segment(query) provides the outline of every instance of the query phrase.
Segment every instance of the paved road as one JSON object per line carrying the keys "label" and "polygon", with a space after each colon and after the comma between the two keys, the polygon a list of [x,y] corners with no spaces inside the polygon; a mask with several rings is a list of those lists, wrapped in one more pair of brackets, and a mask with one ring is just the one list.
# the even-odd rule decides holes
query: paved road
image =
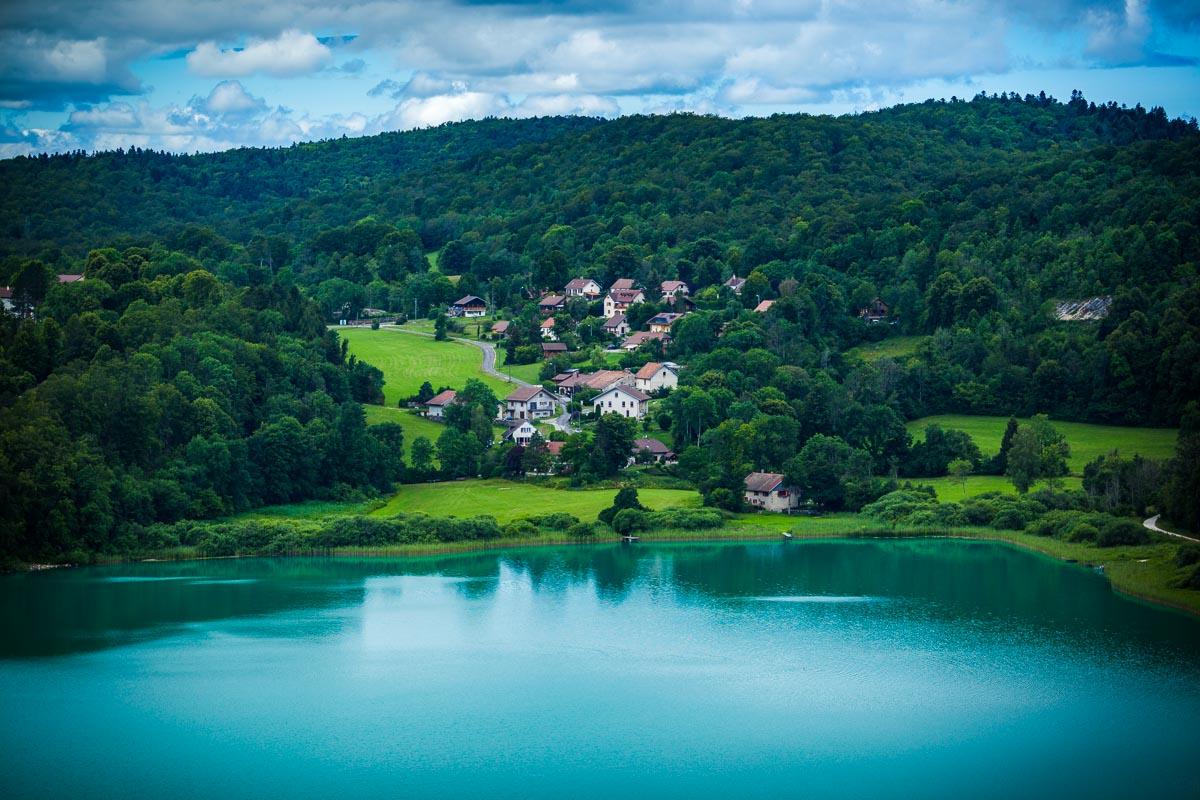
{"label": "paved road", "polygon": [[[482,371],[487,374],[520,387],[526,387],[534,385],[497,370],[497,354],[495,346],[490,343],[472,339],[451,336],[447,337],[454,341],[463,343],[476,347],[482,351]],[[556,398],[556,402],[561,402],[562,414],[548,421],[557,429],[570,434],[576,429],[571,425],[570,415],[566,409],[566,405]],[[385,329],[410,334],[429,337],[434,337],[431,333],[411,330],[396,326],[385,326]]]}
{"label": "paved road", "polygon": [[1160,528],[1157,524],[1160,515],[1157,514],[1143,521],[1144,527],[1152,531],[1194,542],[1200,542],[1200,539],[1176,533]]}

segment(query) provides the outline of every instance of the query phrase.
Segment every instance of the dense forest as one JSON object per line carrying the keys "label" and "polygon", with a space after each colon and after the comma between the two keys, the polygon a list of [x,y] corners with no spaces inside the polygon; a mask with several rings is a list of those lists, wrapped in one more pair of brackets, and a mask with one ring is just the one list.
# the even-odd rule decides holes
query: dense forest
{"label": "dense forest", "polygon": [[[968,460],[976,471],[1005,472],[1008,453],[982,455],[951,434],[912,443],[903,421],[934,413],[1047,414],[1059,419],[1178,426],[1200,391],[1200,173],[1200,135],[1194,122],[1168,119],[1162,111],[1037,96],[979,96],[970,101],[929,102],[839,118],[789,115],[739,120],[689,115],[480,121],[400,134],[193,157],[134,150],[0,161],[0,278],[37,317],[6,320],[2,339],[3,467],[5,548],[15,552],[34,521],[57,513],[46,551],[104,546],[85,537],[137,536],[148,522],[216,515],[266,502],[365,490],[401,475],[402,463],[373,469],[400,431],[364,426],[351,401],[376,399],[379,374],[348,359],[321,326],[365,306],[426,317],[466,292],[478,294],[516,320],[515,331],[535,328],[532,299],[574,277],[688,282],[698,310],[679,321],[665,353],[650,345],[634,358],[670,357],[687,367],[661,418],[682,450],[680,470],[716,505],[734,506],[747,469],[782,470],[830,507],[861,508],[884,493],[883,476],[944,475],[953,460]],[[893,334],[928,335],[910,356],[864,363],[846,351]],[[1107,317],[1086,323],[1056,320],[1053,302],[1112,296]],[[575,308],[563,320],[572,344],[593,345],[597,329]],[[857,312],[877,297],[890,304],[889,324],[867,324]],[[1017,444],[1052,453],[1053,433],[1030,429]],[[83,486],[79,464],[95,462],[107,483]],[[732,274],[747,279],[740,297],[721,287]],[[84,273],[81,283],[52,285],[54,273]],[[109,497],[97,526],[83,510]],[[629,313],[642,321],[662,307],[649,303]],[[776,301],[767,315],[748,310],[764,298]],[[1185,487],[1195,476],[1166,475],[1166,484]]]}

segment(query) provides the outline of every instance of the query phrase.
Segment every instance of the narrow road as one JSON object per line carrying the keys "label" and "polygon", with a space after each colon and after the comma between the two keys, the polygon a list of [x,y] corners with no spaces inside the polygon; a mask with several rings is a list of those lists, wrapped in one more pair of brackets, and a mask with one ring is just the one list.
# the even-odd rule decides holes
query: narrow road
{"label": "narrow road", "polygon": [[1169,531],[1161,528],[1157,525],[1160,515],[1157,514],[1143,521],[1144,527],[1152,531],[1194,542],[1200,542],[1200,539]]}
{"label": "narrow road", "polygon": [[[499,371],[497,367],[497,351],[493,344],[477,340],[452,336],[449,339],[476,347],[481,350],[483,356],[481,369],[484,373],[520,387],[528,387],[534,385],[515,377]],[[560,415],[547,421],[557,429],[568,434],[576,431],[571,422],[570,415],[566,408],[566,403],[556,397],[555,402],[560,404],[562,411]],[[398,326],[386,326],[384,329],[432,338],[434,334],[406,329]]]}

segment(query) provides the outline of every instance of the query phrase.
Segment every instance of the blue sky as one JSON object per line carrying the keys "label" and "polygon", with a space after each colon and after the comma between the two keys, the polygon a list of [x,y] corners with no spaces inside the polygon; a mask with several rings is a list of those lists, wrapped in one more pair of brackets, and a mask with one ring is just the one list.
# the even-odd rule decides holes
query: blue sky
{"label": "blue sky", "polygon": [[681,110],[739,116],[784,112],[853,113],[931,97],[970,96],[980,91],[1046,92],[1064,98],[1078,88],[1091,100],[1164,107],[1171,116],[1200,116],[1200,0],[1161,2],[1154,0],[987,0],[866,2],[862,0],[635,0],[599,3],[576,0],[372,2],[213,0],[173,3],[168,0],[6,0],[0,8],[0,157],[47,151],[137,146],[191,152],[408,129],[468,118],[562,114],[613,115]]}

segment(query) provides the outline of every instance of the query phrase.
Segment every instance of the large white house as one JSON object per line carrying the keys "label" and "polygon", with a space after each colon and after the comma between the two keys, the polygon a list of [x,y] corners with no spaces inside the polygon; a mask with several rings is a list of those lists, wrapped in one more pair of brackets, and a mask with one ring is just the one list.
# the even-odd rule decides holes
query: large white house
{"label": "large white house", "polygon": [[586,278],[575,278],[566,284],[565,293],[568,297],[584,297],[590,300],[598,299],[602,293],[602,287],[594,280]]}
{"label": "large white house", "polygon": [[554,396],[540,386],[520,387],[505,398],[505,416],[510,420],[536,419],[556,416],[556,405]]}
{"label": "large white house", "polygon": [[789,513],[800,506],[799,490],[795,487],[786,485],[785,475],[776,473],[754,472],[745,477],[745,500],[748,505],[767,511],[782,513]]}
{"label": "large white house", "polygon": [[633,304],[645,302],[645,294],[639,289],[613,289],[604,297],[604,318],[612,318],[616,313],[625,311]]}
{"label": "large white house", "polygon": [[649,396],[642,392],[632,387],[624,385],[617,385],[593,398],[593,412],[598,415],[613,413],[619,414],[628,418],[640,419],[644,418],[648,410]]}
{"label": "large white house", "polygon": [[648,362],[635,374],[635,388],[647,394],[652,394],[662,389],[672,389],[678,386],[678,376],[677,369],[674,364],[654,362]]}

